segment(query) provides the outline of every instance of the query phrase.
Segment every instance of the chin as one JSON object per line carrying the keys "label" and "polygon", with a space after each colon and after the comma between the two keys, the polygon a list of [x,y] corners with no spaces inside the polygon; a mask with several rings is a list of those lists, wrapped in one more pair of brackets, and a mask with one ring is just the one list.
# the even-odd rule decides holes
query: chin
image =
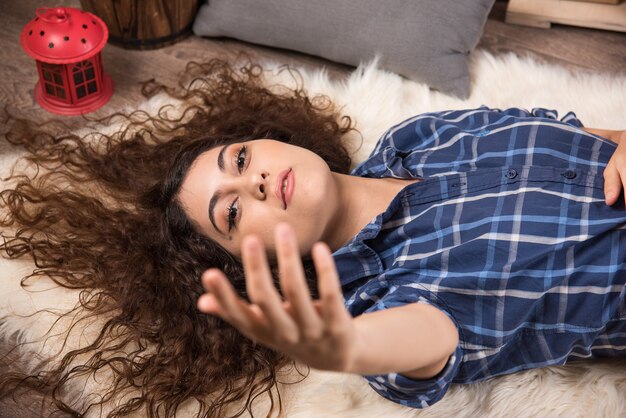
{"label": "chin", "polygon": [[309,218],[303,217],[298,219],[298,223],[294,223],[289,221],[290,225],[294,228],[296,240],[298,247],[300,255],[310,253],[310,251],[314,242],[315,241],[311,242],[311,237],[315,235],[310,232],[302,229],[302,221]]}
{"label": "chin", "polygon": [[311,258],[311,252],[313,244],[314,243],[309,243],[305,244],[300,244],[299,246],[300,252],[300,256],[303,257]]}

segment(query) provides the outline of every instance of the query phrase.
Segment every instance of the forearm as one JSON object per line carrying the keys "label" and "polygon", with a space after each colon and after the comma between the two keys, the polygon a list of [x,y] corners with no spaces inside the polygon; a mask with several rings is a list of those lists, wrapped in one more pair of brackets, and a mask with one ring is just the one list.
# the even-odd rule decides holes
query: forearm
{"label": "forearm", "polygon": [[427,379],[438,374],[458,345],[458,332],[455,325],[444,313],[429,305],[414,303],[406,306],[394,308],[363,315],[355,319],[357,339],[353,358],[347,371],[363,375],[396,372],[412,378]]}
{"label": "forearm", "polygon": [[602,137],[608,139],[614,143],[619,144],[624,137],[624,131],[614,130],[607,130],[601,129],[589,128],[583,127],[585,128],[581,128],[587,132],[588,132]]}

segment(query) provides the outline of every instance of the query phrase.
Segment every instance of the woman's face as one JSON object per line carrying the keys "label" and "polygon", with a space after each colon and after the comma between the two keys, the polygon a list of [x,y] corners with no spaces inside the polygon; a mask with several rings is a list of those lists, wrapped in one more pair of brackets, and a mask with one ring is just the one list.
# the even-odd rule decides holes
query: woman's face
{"label": "woman's face", "polygon": [[179,199],[186,213],[200,228],[203,234],[216,241],[235,256],[241,257],[240,244],[246,234],[256,234],[263,240],[271,258],[275,257],[274,228],[280,222],[287,222],[295,229],[302,255],[308,254],[316,241],[326,241],[338,204],[337,188],[334,176],[325,161],[316,154],[306,149],[270,139],[261,139],[216,147],[200,155],[190,168],[182,184]]}

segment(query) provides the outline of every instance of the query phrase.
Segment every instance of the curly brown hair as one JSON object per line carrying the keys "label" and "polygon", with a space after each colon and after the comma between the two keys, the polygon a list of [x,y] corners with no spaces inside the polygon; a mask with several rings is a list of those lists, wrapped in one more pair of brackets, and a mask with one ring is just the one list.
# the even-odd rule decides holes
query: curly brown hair
{"label": "curly brown hair", "polygon": [[[208,267],[222,268],[240,294],[246,297],[242,263],[213,241],[196,232],[178,203],[177,194],[188,167],[200,153],[223,143],[268,137],[306,148],[320,155],[334,172],[347,173],[352,160],[342,138],[355,127],[326,96],[309,97],[300,83],[294,88],[267,85],[260,65],[248,61],[237,66],[218,59],[203,63],[189,62],[178,86],[169,87],[153,80],[143,83],[142,92],[148,98],[162,91],[185,105],[176,117],[169,116],[164,105],[155,116],[145,112],[119,113],[95,121],[103,126],[121,119],[123,128],[112,134],[94,133],[78,135],[59,122],[36,125],[5,110],[6,140],[24,149],[31,174],[12,173],[10,187],[0,192],[1,228],[4,241],[0,246],[4,258],[30,257],[38,268],[21,282],[46,276],[62,287],[81,290],[79,309],[84,315],[106,317],[97,337],[87,345],[66,352],[54,367],[35,373],[10,373],[0,376],[0,396],[10,396],[19,387],[44,389],[61,411],[81,415],[127,391],[139,393],[118,404],[107,417],[119,417],[144,409],[148,416],[173,416],[184,401],[194,399],[199,403],[198,416],[238,416],[250,410],[254,401],[262,395],[269,396],[270,408],[268,416],[281,409],[280,393],[273,394],[278,382],[277,371],[293,361],[281,354],[253,343],[219,318],[198,312],[196,302],[203,291],[199,277]],[[113,376],[109,391],[85,407],[68,406],[59,395],[76,379],[92,377],[103,370]],[[311,290],[315,279],[311,260],[304,261]]]}

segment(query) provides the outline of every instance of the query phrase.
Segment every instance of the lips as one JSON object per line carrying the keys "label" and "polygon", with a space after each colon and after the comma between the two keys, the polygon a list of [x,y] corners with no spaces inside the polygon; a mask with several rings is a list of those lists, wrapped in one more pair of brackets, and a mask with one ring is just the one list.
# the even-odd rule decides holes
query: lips
{"label": "lips", "polygon": [[[276,182],[275,189],[275,194],[278,199],[282,201],[285,209],[286,209],[291,200],[295,184],[295,178],[291,168],[283,171],[278,175]],[[283,186],[285,186],[284,194],[283,191]]]}

